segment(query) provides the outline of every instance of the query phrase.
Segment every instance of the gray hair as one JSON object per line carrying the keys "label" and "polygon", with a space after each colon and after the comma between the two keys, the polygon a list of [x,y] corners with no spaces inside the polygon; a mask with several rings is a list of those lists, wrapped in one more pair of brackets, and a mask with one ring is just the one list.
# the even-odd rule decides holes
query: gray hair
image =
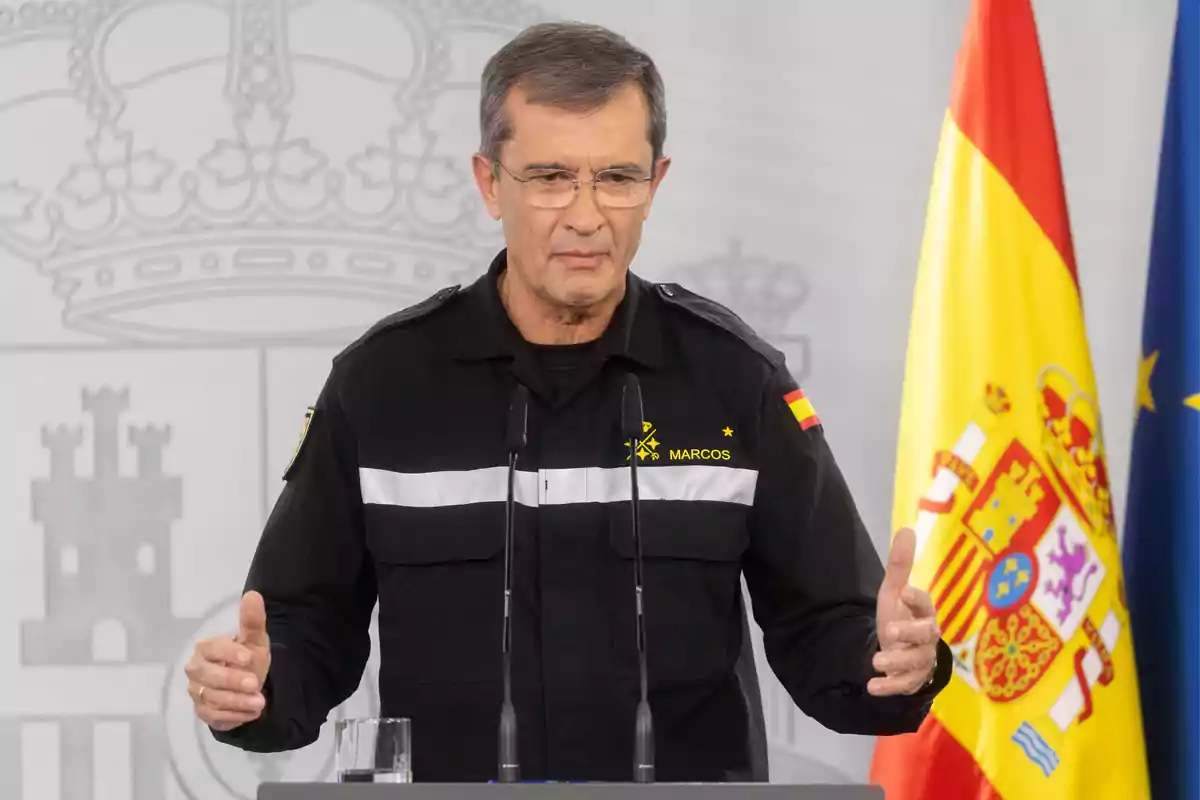
{"label": "gray hair", "polygon": [[620,35],[599,25],[574,22],[552,22],[529,26],[493,55],[483,68],[480,109],[481,153],[492,159],[497,159],[501,145],[512,137],[512,127],[504,112],[504,104],[510,90],[517,85],[527,94],[531,102],[579,112],[591,111],[603,105],[624,85],[633,82],[642,90],[649,110],[648,136],[655,161],[662,155],[666,134],[665,90],[660,74],[651,58]]}

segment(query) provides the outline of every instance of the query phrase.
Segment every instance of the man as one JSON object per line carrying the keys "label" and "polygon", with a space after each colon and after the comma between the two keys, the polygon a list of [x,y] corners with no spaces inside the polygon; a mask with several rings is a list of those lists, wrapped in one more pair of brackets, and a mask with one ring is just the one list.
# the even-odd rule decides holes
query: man
{"label": "man", "polygon": [[659,781],[721,781],[747,776],[748,709],[734,668],[744,647],[741,577],[745,575],[771,667],[802,710],[833,730],[864,735],[915,731],[949,677],[950,661],[928,594],[907,585],[915,545],[911,530],[897,534],[885,575],[810,405],[788,373],[783,358],[727,310],[678,286],[650,284],[628,272],[656,191],[667,173],[664,91],[653,62],[619,36],[593,25],[551,24],[531,27],[491,58],[484,70],[481,107],[482,146],[472,165],[485,206],[502,224],[507,245],[476,284],[448,289],[381,322],[335,359],[248,573],[238,635],[200,641],[186,670],[197,714],[221,741],[258,752],[296,748],[314,741],[328,712],[357,689],[369,650],[368,621],[378,598],[382,714],[412,718],[415,780],[484,781],[497,778],[508,415],[515,385],[529,388],[527,443],[519,452],[513,562],[513,683],[522,778],[630,781],[639,675],[635,630],[628,437],[621,436],[622,387],[628,373],[638,376],[644,399],[644,435],[638,442],[648,672]]}

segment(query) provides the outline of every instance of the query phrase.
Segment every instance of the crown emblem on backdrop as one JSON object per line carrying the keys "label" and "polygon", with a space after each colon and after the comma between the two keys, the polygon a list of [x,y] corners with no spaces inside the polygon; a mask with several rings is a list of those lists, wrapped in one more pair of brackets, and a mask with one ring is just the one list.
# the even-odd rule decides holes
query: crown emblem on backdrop
{"label": "crown emblem on backdrop", "polygon": [[796,380],[804,380],[811,366],[810,337],[788,330],[792,319],[810,295],[810,283],[798,264],[745,253],[740,239],[732,238],[725,253],[682,265],[670,271],[669,278],[697,293],[718,300],[744,319],[747,324],[774,346],[787,352],[791,371]]}
{"label": "crown emblem on backdrop", "polygon": [[257,0],[187,5],[103,1],[92,3],[30,3],[0,10],[0,63],[20,49],[23,63],[56,65],[0,84],[0,118],[9,146],[0,151],[0,246],[37,265],[64,306],[63,319],[69,328],[116,339],[141,341],[320,340],[346,336],[394,308],[479,275],[500,242],[497,227],[484,213],[470,176],[468,157],[478,144],[478,78],[483,54],[546,14],[515,0],[397,0],[393,2]]}

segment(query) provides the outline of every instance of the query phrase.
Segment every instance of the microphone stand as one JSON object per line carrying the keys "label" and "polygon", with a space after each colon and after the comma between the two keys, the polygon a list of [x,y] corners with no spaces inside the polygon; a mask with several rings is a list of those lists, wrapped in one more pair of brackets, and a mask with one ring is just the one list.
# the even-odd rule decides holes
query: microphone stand
{"label": "microphone stand", "polygon": [[504,592],[502,650],[503,703],[500,717],[498,751],[498,780],[502,783],[514,783],[520,779],[517,739],[517,721],[512,698],[511,672],[513,547],[515,514],[515,472],[518,454],[526,443],[527,427],[528,389],[519,383],[514,390],[510,406],[506,442],[508,461],[504,556]]}
{"label": "microphone stand", "polygon": [[636,631],[639,665],[640,697],[636,714],[634,749],[634,783],[653,783],[655,768],[653,722],[649,704],[643,593],[643,565],[640,524],[639,488],[637,474],[638,457],[636,453],[642,432],[643,409],[640,383],[635,375],[627,374],[623,389],[622,426],[628,439],[630,452],[631,506],[634,553]]}

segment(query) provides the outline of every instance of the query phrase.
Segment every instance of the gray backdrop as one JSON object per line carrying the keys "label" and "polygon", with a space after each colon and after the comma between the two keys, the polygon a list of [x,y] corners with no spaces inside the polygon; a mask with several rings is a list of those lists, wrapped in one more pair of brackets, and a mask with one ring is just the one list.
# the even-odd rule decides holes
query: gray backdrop
{"label": "gray backdrop", "polygon": [[[894,446],[911,294],[935,151],[968,0],[695,3],[639,0],[510,2],[506,0],[201,0],[15,4],[0,0],[0,683],[0,796],[33,799],[250,798],[260,779],[329,777],[329,735],[301,753],[256,757],[213,744],[192,719],[180,667],[196,637],[230,630],[245,568],[309,404],[338,348],[379,316],[481,272],[498,243],[498,227],[480,213],[467,167],[476,134],[477,75],[486,56],[526,23],[553,17],[583,18],[617,27],[656,56],[668,85],[672,170],[660,193],[635,269],[649,278],[679,280],[733,306],[785,352],[814,400],[878,544],[888,538]],[[1169,0],[1047,0],[1037,3],[1120,514],[1123,500],[1146,256],[1174,3]],[[764,668],[773,781],[855,781],[866,776],[872,740],[832,735],[798,713]],[[374,667],[342,713],[366,713],[375,707]]]}

